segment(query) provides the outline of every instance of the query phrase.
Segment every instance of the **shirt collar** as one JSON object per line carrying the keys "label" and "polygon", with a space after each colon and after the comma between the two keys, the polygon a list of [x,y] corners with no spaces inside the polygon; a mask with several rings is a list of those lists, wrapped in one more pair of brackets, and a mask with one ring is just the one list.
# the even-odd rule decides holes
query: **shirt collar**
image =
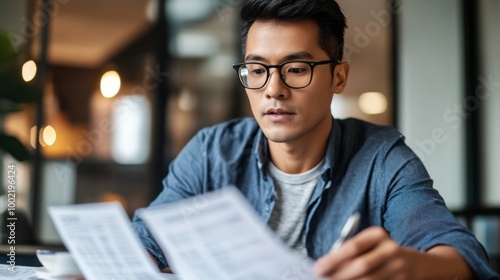
{"label": "shirt collar", "polygon": [[258,165],[259,169],[263,169],[262,168],[267,162],[269,157],[268,154],[268,144],[267,139],[264,135],[262,130],[260,128],[256,140],[257,146],[256,144],[254,152],[256,156],[258,161]]}
{"label": "shirt collar", "polygon": [[329,180],[333,178],[333,174],[334,168],[338,158],[339,153],[342,134],[341,128],[338,122],[332,117],[332,128],[330,132],[330,136],[329,137],[327,150],[325,156],[325,162],[322,169],[321,173],[324,180]]}
{"label": "shirt collar", "polygon": [[[327,150],[325,156],[325,161],[323,166],[321,172],[323,179],[329,179],[333,177],[333,171],[337,157],[339,153],[340,147],[340,140],[342,135],[341,128],[337,121],[332,117],[332,128],[329,137]],[[267,163],[269,159],[268,150],[268,144],[267,139],[263,133],[261,129],[259,129],[259,133],[257,136],[256,141],[257,145],[255,146],[254,151],[258,161],[258,166],[260,170]]]}

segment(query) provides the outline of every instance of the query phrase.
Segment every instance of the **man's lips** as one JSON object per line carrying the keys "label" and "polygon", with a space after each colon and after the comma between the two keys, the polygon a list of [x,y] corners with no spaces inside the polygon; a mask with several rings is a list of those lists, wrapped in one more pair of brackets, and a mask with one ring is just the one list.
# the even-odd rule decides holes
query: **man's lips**
{"label": "man's lips", "polygon": [[264,114],[267,115],[290,115],[294,114],[294,113],[282,108],[271,108],[267,110],[266,110]]}

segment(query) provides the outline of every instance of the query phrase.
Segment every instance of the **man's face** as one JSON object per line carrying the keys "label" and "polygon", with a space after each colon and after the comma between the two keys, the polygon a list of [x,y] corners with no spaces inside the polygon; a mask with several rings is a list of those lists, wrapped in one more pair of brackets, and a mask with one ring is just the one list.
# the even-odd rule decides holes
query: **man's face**
{"label": "man's face", "polygon": [[[246,90],[253,114],[267,138],[272,142],[291,143],[301,139],[307,141],[312,140],[316,137],[328,133],[331,126],[331,117],[330,106],[333,94],[342,92],[346,81],[348,68],[347,64],[337,65],[333,74],[330,64],[316,66],[313,71],[313,77],[309,86],[301,89],[292,89],[286,86],[281,80],[277,69],[271,67],[269,80],[263,88],[256,90]],[[274,65],[296,60],[311,61],[329,60],[327,53],[320,48],[318,41],[319,32],[317,24],[313,21],[280,22],[256,21],[250,28],[248,33],[245,57],[245,62],[258,62],[269,65]]]}

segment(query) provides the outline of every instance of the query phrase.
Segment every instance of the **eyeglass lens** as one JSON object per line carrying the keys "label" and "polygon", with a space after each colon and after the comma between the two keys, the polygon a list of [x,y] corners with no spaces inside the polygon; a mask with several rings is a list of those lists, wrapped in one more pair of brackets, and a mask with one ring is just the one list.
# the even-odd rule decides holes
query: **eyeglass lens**
{"label": "eyeglass lens", "polygon": [[[280,79],[288,86],[294,88],[306,87],[310,82],[312,77],[312,68],[308,63],[302,62],[289,62],[275,68],[280,68]],[[244,86],[251,89],[255,89],[263,87],[267,82],[270,75],[264,65],[259,63],[246,63],[240,67],[238,72],[241,81]]]}

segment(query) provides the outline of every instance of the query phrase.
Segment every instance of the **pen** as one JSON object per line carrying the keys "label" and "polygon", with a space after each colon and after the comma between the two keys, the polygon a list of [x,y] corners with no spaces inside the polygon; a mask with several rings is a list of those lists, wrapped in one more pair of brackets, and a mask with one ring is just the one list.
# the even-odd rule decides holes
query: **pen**
{"label": "pen", "polygon": [[356,232],[359,226],[360,216],[360,212],[356,212],[350,216],[342,229],[338,238],[335,242],[330,250],[330,252],[335,251],[348,239],[352,237]]}

